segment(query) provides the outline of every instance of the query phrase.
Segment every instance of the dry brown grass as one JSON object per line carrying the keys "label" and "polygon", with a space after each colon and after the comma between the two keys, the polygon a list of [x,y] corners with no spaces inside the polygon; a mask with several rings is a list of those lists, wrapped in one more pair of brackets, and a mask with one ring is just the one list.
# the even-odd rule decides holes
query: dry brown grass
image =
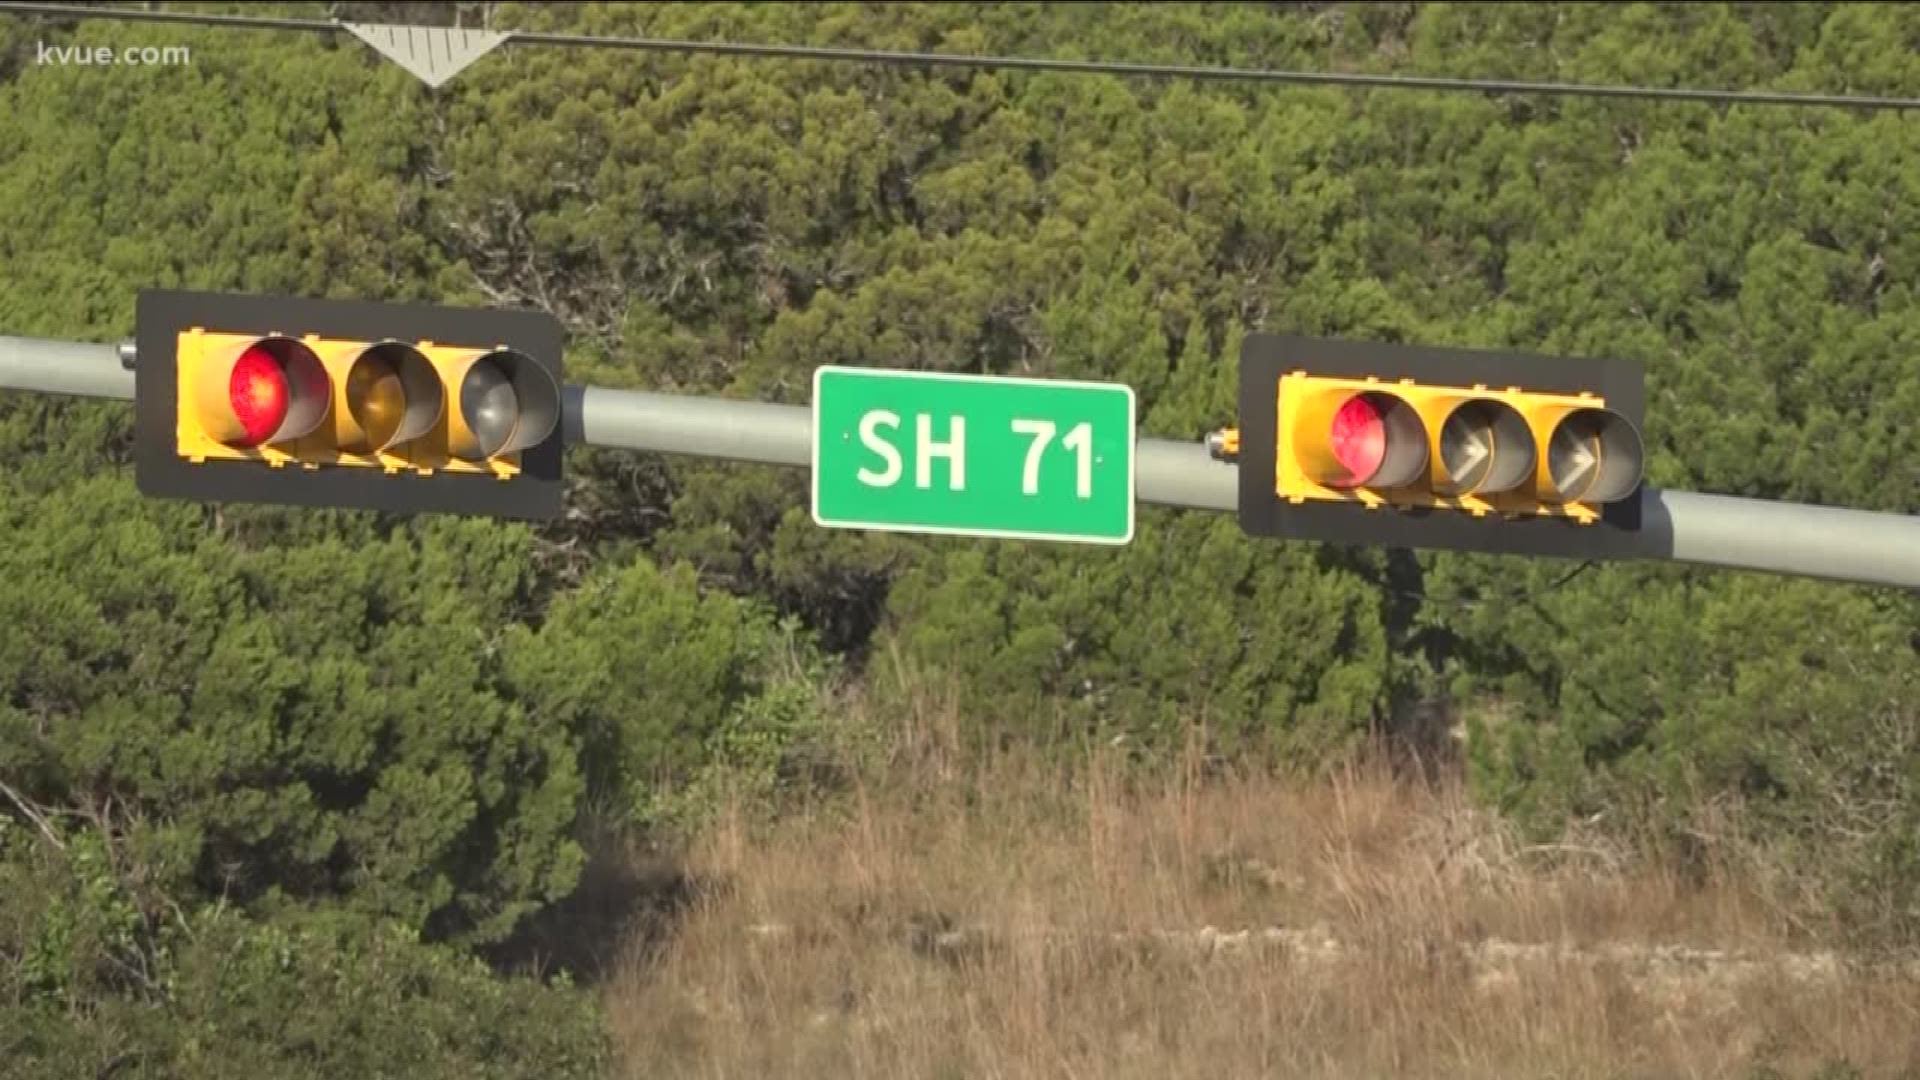
{"label": "dry brown grass", "polygon": [[684,856],[687,872],[708,886],[663,943],[634,948],[605,989],[627,1076],[745,1077],[1616,1077],[1920,1075],[1920,979],[1856,971],[1788,939],[1766,904],[1725,874],[1690,881],[1598,844],[1530,850],[1450,790],[1360,769],[1309,784],[1269,776],[1203,777],[1193,767],[1155,784],[1126,783],[1104,759],[1055,768],[1018,755],[962,770],[935,729],[913,726],[901,742],[913,752],[842,805],[757,828],[735,814],[705,832]]}

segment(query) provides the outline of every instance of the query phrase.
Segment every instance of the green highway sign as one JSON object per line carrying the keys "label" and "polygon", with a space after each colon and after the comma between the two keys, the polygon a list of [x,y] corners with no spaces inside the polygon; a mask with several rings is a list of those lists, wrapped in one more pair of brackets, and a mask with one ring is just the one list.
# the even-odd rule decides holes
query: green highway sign
{"label": "green highway sign", "polygon": [[813,390],[812,515],[822,527],[1124,545],[1134,532],[1136,398],[1126,385],[825,366],[816,370]]}

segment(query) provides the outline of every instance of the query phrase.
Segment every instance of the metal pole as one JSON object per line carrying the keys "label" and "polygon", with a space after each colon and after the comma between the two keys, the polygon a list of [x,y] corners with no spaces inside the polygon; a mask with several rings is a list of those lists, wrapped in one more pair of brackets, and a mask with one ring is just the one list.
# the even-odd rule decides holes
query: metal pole
{"label": "metal pole", "polygon": [[0,388],[66,395],[134,400],[135,378],[131,370],[123,366],[118,345],[77,343],[39,339],[0,336]]}
{"label": "metal pole", "polygon": [[1643,498],[1643,534],[1650,542],[1643,557],[1920,589],[1920,516],[1751,499],[1695,492],[1647,489]]}
{"label": "metal pole", "polygon": [[[1645,489],[1639,557],[1920,590],[1920,516],[1825,507],[1688,492]],[[592,446],[805,468],[811,464],[811,410],[804,406],[573,386],[566,390],[566,437],[569,442]],[[80,396],[132,399],[135,384],[117,346],[0,337],[0,388]],[[1137,443],[1136,495],[1141,503],[1232,513],[1237,507],[1236,466],[1213,459],[1204,443],[1143,439]]]}
{"label": "metal pole", "polygon": [[[809,407],[641,392],[569,387],[567,439],[589,445],[801,467],[811,465],[811,411]],[[1203,444],[1142,438],[1136,448],[1136,496],[1142,502],[1176,507],[1231,511],[1237,506],[1237,473],[1234,466],[1212,460]]]}

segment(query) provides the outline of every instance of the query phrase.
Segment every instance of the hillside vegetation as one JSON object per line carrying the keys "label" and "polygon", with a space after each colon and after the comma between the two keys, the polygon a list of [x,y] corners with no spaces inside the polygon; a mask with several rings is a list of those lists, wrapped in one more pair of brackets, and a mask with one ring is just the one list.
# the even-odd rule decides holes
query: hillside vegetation
{"label": "hillside vegetation", "polygon": [[961,720],[936,700],[886,706],[893,741],[886,765],[845,801],[789,811],[771,827],[730,806],[667,874],[642,851],[629,854],[628,870],[654,897],[676,897],[620,954],[605,998],[624,1076],[939,1077],[1627,1077],[1912,1077],[1920,1067],[1920,962],[1823,948],[1796,932],[1761,867],[1729,857],[1685,869],[1586,828],[1555,843],[1531,843],[1449,784],[1411,784],[1374,765],[1356,765],[1306,785],[1261,769],[1210,769],[1192,745],[1152,776],[1131,769],[1113,747],[1047,764],[1020,750],[952,768]]}
{"label": "hillside vegetation", "polygon": [[[1380,751],[1525,846],[1597,844],[1685,891],[1734,880],[1764,946],[1891,952],[1920,945],[1920,600],[1886,591],[1659,564],[1571,568],[1552,561],[1250,542],[1229,516],[1147,508],[1123,550],[853,533],[813,525],[802,471],[575,448],[568,520],[557,526],[146,502],[132,486],[127,405],[0,392],[0,909],[0,1062],[19,1075],[470,1076],[599,1075],[620,1051],[702,1072],[697,1058],[636,1051],[620,1002],[675,993],[614,959],[668,950],[713,843],[770,844],[924,768],[904,719],[939,701],[941,767],[963,773],[1015,754],[1040,778],[993,789],[1041,803],[1094,753],[1121,777],[1260,775],[1296,794]],[[1911,513],[1920,506],[1920,128],[1901,113],[1371,91],[532,48],[502,49],[434,93],[348,37],[5,17],[0,17],[0,333],[114,342],[130,332],[138,289],[173,287],[541,308],[567,322],[569,381],[802,404],[821,363],[1123,381],[1138,391],[1145,436],[1195,440],[1232,421],[1240,340],[1255,330],[1634,359],[1647,365],[1651,484]],[[652,36],[1270,67],[1913,96],[1920,93],[1920,6],[1853,4],[713,4],[611,5],[276,3],[247,11]],[[105,68],[37,65],[38,45],[190,45],[191,65]],[[690,851],[689,875],[632,875]],[[1040,819],[1014,805],[988,831]],[[691,941],[733,949],[724,924]],[[1139,835],[1103,833],[1120,860]]]}

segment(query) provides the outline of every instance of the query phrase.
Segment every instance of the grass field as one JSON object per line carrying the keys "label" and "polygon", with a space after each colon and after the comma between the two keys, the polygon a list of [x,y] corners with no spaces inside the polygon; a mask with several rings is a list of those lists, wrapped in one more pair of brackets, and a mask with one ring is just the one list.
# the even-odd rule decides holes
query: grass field
{"label": "grass field", "polygon": [[846,799],[769,825],[726,814],[675,860],[695,896],[668,928],[657,919],[628,940],[605,993],[628,1076],[1237,1078],[1241,1076],[1820,1077],[1920,1075],[1920,968],[1839,955],[1779,912],[1759,877],[1713,867],[1688,873],[1600,842],[1528,847],[1447,783],[1409,780],[1384,768],[1355,768],[1313,781],[1179,769],[1152,783],[1128,782],[1101,756],[1062,766],[1015,754],[967,765],[946,749],[954,719],[922,715],[901,731],[892,764]]}

